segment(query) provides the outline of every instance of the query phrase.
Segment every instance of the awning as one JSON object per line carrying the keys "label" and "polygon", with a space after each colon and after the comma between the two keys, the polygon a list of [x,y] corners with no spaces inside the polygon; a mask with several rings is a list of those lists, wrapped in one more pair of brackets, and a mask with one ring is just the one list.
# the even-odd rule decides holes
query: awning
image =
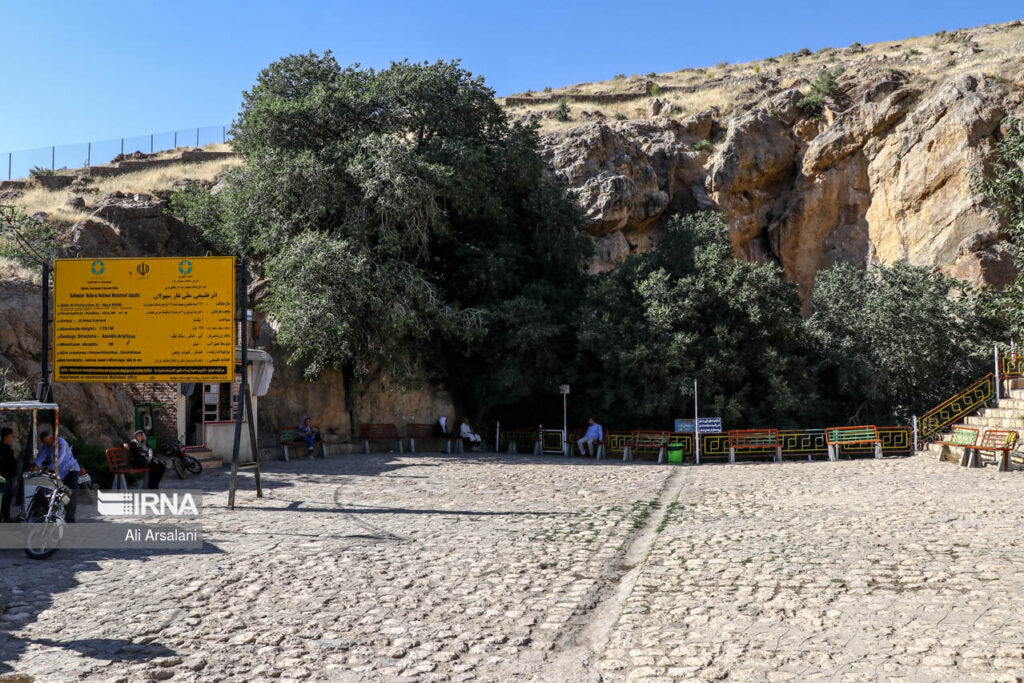
{"label": "awning", "polygon": [[25,410],[25,411],[38,410],[59,410],[58,404],[54,403],[43,403],[36,401],[16,401],[12,402],[4,402],[0,403],[0,411]]}
{"label": "awning", "polygon": [[[266,351],[262,349],[247,349],[247,359],[252,368],[252,392],[254,396],[264,396],[269,389],[273,374],[274,368],[272,356]],[[241,361],[241,349],[236,347],[236,360]]]}

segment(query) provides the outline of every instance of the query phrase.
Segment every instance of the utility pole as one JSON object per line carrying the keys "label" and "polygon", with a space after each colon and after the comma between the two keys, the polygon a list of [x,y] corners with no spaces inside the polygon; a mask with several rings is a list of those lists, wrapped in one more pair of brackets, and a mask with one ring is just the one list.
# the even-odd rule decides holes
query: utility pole
{"label": "utility pole", "polygon": [[698,400],[698,386],[696,376],[694,379],[694,431],[695,453],[695,463],[699,465],[700,463],[700,436],[699,423]]}

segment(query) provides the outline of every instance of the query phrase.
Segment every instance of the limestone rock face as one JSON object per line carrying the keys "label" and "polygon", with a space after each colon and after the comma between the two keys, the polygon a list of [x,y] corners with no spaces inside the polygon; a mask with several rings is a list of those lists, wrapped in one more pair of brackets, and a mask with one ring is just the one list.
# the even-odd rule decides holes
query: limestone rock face
{"label": "limestone rock face", "polygon": [[647,120],[583,125],[544,138],[544,154],[553,172],[575,190],[587,217],[582,229],[595,239],[594,272],[607,269],[630,253],[654,247],[670,215],[711,207],[722,212],[733,227],[732,240],[736,257],[779,263],[807,301],[817,272],[842,261],[862,266],[905,259],[980,284],[1009,282],[1014,276],[1013,264],[1003,240],[1001,217],[972,190],[972,178],[984,169],[984,160],[1001,134],[1000,123],[1008,115],[1024,114],[1024,58],[1019,50],[1007,49],[995,70],[1006,77],[979,72],[912,74],[879,64],[863,63],[839,77],[837,88],[818,117],[800,110],[801,88],[767,88],[723,120],[714,108],[679,122],[668,117],[664,102],[651,100]]}
{"label": "limestone rock face", "polygon": [[[94,444],[117,444],[125,440],[129,433],[133,404],[123,385],[87,383],[82,384],[60,383],[53,386],[54,398],[61,407],[64,435],[77,437]],[[7,368],[15,379],[30,378],[38,379],[40,375],[41,323],[41,294],[39,285],[15,279],[0,280],[0,368]]]}
{"label": "limestone rock face", "polygon": [[631,252],[653,246],[656,235],[651,226],[668,213],[693,210],[706,198],[702,189],[703,167],[708,153],[693,150],[693,146],[710,135],[714,112],[710,110],[681,121],[668,120],[586,124],[546,139],[542,152],[554,173],[575,191],[586,213],[585,230],[596,238],[599,256],[594,265],[597,270],[605,269]]}

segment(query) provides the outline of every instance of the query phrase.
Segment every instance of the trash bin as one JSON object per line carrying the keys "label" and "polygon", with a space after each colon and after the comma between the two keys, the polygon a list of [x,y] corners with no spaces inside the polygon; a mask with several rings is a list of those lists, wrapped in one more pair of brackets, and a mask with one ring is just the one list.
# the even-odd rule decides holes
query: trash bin
{"label": "trash bin", "polygon": [[668,460],[669,464],[683,464],[683,444],[669,444],[667,448]]}

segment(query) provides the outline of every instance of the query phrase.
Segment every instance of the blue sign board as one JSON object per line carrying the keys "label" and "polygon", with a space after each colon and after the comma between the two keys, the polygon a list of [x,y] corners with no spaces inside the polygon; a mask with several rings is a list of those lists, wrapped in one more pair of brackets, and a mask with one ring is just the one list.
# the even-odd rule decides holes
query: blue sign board
{"label": "blue sign board", "polygon": [[694,433],[694,419],[676,419],[674,423],[674,432],[681,433]]}
{"label": "blue sign board", "polygon": [[[702,433],[717,433],[722,432],[722,421],[720,417],[703,417],[699,419],[699,431]],[[694,419],[676,419],[674,425],[674,431],[682,433],[694,433]]]}

